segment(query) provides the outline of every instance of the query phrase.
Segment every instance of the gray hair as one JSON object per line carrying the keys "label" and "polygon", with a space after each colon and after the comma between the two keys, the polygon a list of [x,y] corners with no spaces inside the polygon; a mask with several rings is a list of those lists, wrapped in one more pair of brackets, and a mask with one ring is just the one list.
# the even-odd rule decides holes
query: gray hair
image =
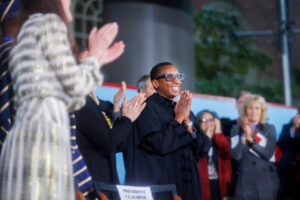
{"label": "gray hair", "polygon": [[146,82],[149,78],[150,80],[150,75],[144,75],[138,80],[137,85],[137,90],[139,93],[141,89],[144,89],[145,91],[146,87]]}

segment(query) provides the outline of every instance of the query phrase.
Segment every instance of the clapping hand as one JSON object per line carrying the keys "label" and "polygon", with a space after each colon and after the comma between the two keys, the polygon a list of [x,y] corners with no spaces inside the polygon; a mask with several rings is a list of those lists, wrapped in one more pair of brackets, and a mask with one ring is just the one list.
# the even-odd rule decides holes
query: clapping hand
{"label": "clapping hand", "polygon": [[126,102],[127,98],[125,95],[122,105],[121,111],[121,115],[124,116],[128,117],[132,122],[135,121],[140,114],[143,110],[145,108],[146,104],[145,102],[146,98],[144,93],[140,93],[137,95],[132,99],[128,102]]}
{"label": "clapping hand", "polygon": [[114,110],[115,113],[120,111],[120,109],[119,104],[121,99],[125,93],[126,89],[126,84],[123,80],[121,83],[122,86],[117,92],[114,96],[113,100]]}
{"label": "clapping hand", "polygon": [[247,140],[251,143],[253,143],[253,138],[252,136],[255,130],[256,129],[251,130],[250,125],[249,127],[248,119],[247,117],[243,117],[242,120],[241,125],[242,123],[242,127],[244,131],[244,136],[246,139]]}
{"label": "clapping hand", "polygon": [[181,93],[181,96],[174,109],[175,116],[175,120],[179,123],[181,124],[183,122],[187,123],[189,122],[189,118],[191,107],[192,100],[191,93],[188,91],[186,90]]}
{"label": "clapping hand", "polygon": [[296,131],[300,126],[300,114],[298,114],[294,117],[293,122],[293,127],[292,128],[293,132],[297,132]]}
{"label": "clapping hand", "polygon": [[102,66],[117,59],[124,51],[124,47],[125,47],[124,43],[122,41],[115,43],[111,46],[112,43],[116,36],[118,32],[118,27],[117,23],[113,22],[115,23],[109,23],[105,25],[101,28],[99,29],[95,27],[96,28],[93,28],[89,35],[88,42],[89,40],[89,56],[92,56],[97,58],[101,65]]}

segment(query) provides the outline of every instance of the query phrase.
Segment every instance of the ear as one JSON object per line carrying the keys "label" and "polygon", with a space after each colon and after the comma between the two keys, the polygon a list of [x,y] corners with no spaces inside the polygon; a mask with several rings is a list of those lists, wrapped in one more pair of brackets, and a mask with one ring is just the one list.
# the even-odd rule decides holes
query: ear
{"label": "ear", "polygon": [[153,80],[151,81],[154,88],[156,91],[159,87],[159,85],[158,80]]}

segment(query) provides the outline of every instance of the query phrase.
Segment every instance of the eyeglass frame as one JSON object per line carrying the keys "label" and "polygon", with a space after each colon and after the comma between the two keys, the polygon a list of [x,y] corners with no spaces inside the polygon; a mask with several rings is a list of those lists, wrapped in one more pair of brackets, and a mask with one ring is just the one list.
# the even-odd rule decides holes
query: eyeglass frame
{"label": "eyeglass frame", "polygon": [[[175,79],[176,78],[181,82],[185,81],[184,80],[184,74],[182,73],[175,74],[169,73],[165,73],[167,74],[163,74],[154,78],[154,80],[157,80],[163,78],[168,82],[173,82]],[[167,80],[167,76],[171,76],[170,75],[172,76],[172,80]]]}
{"label": "eyeglass frame", "polygon": [[205,118],[201,118],[200,121],[202,123],[213,122],[215,118],[214,117],[212,118],[208,118],[210,119]]}

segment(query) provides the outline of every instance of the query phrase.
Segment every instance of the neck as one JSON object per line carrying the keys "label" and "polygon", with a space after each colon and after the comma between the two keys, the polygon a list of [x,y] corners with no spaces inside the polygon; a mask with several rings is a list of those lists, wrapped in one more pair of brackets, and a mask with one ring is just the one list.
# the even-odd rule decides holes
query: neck
{"label": "neck", "polygon": [[258,124],[260,122],[254,121],[250,121],[249,119],[248,123],[250,127],[251,127]]}
{"label": "neck", "polygon": [[175,101],[174,100],[175,97],[168,97],[159,93],[159,95],[171,101]]}

